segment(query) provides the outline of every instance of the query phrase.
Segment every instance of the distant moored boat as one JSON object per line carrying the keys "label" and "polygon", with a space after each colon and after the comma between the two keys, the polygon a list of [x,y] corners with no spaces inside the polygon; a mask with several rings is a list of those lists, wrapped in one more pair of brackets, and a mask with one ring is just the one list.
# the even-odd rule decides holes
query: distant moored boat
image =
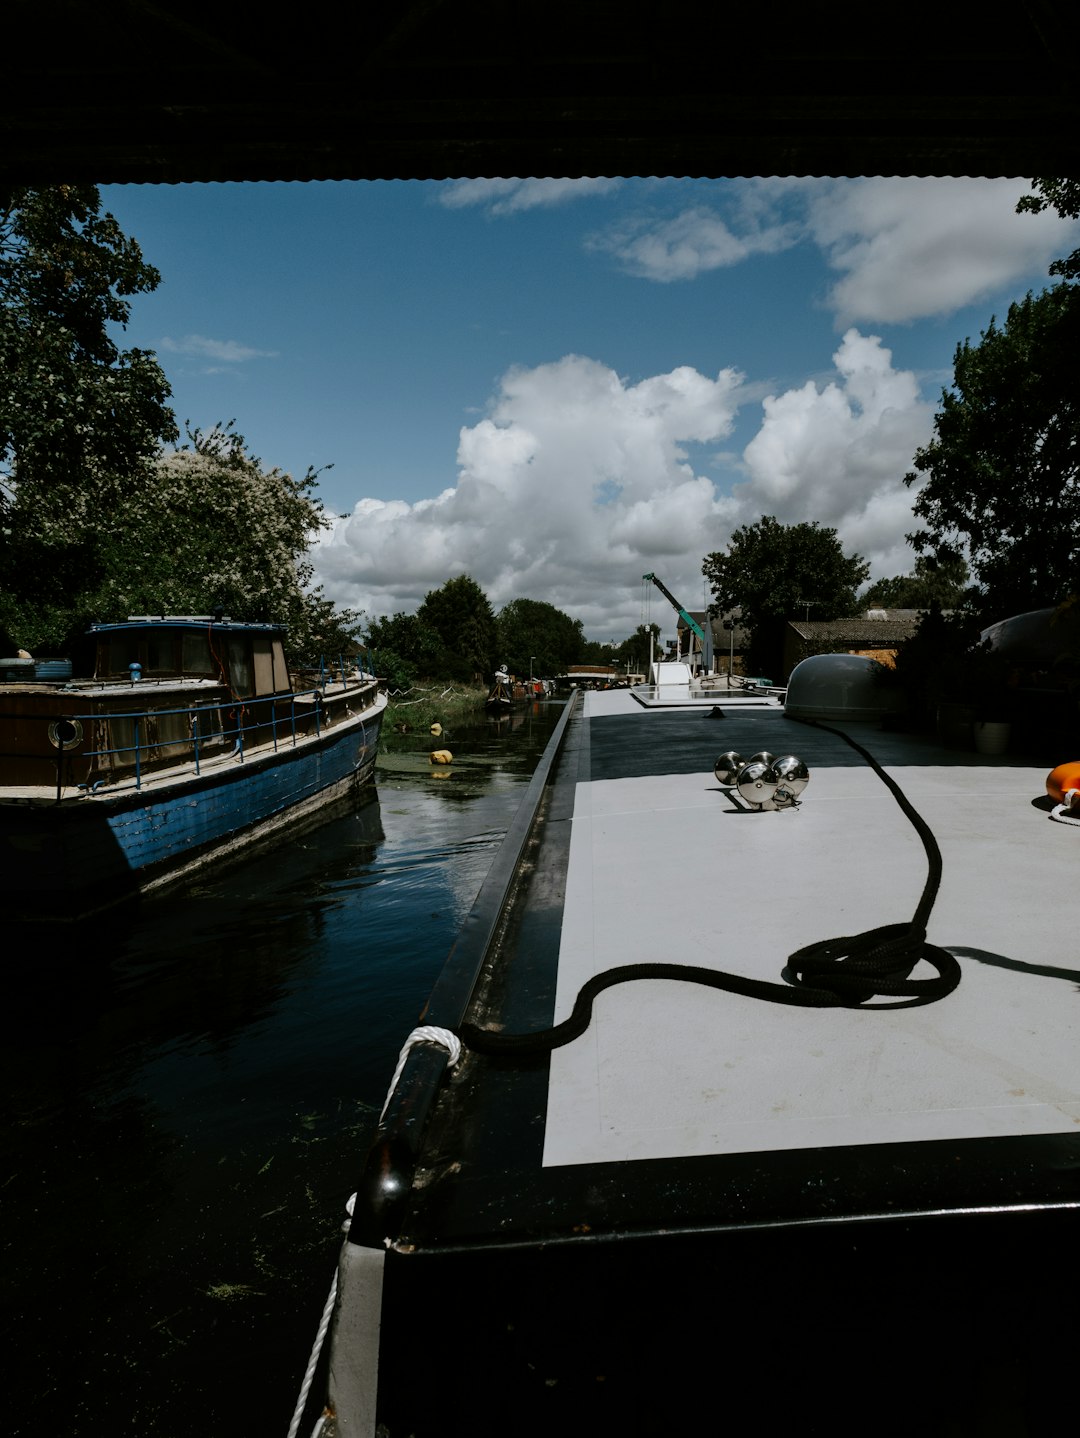
{"label": "distant moored boat", "polygon": [[97,649],[93,678],[72,680],[67,661],[0,662],[0,884],[8,914],[23,918],[78,918],[138,892],[157,890],[268,835],[372,778],[386,698],[376,678],[352,660],[293,678],[285,661],[283,626],[201,617],[160,617],[91,626]]}

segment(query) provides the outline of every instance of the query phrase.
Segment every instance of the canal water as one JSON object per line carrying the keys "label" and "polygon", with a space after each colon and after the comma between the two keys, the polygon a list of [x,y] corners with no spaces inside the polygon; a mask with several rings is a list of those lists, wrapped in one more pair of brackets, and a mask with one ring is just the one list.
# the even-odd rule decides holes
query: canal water
{"label": "canal water", "polygon": [[504,720],[460,727],[437,740],[456,756],[449,770],[432,768],[428,733],[387,736],[373,789],[316,829],[282,838],[270,851],[156,902],[99,917],[78,927],[5,929],[7,1002],[2,1020],[4,1080],[3,1242],[6,1282],[4,1428],[9,1434],[148,1435],[177,1438],[286,1433],[333,1270],[344,1216],[401,1044],[415,1022],[563,708],[550,701]]}

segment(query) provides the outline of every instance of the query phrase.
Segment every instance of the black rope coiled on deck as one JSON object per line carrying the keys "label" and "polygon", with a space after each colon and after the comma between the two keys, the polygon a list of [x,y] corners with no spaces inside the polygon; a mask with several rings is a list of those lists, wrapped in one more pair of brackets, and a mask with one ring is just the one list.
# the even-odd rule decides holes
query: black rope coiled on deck
{"label": "black rope coiled on deck", "polygon": [[[783,970],[784,984],[770,983],[699,966],[648,962],[613,967],[589,979],[578,993],[570,1017],[552,1028],[533,1033],[505,1034],[467,1023],[460,1026],[458,1036],[471,1050],[494,1056],[527,1056],[547,1053],[578,1038],[590,1025],[595,996],[616,984],[643,979],[675,979],[767,1001],[805,1007],[861,1008],[871,999],[887,998],[895,1001],[873,1004],[875,1010],[914,1007],[938,1001],[953,991],[960,982],[961,968],[951,953],[927,941],[926,926],[942,879],[942,855],[933,833],[897,785],[868,751],[842,731],[817,723],[813,725],[839,737],[860,754],[887,787],[919,835],[927,856],[928,872],[919,903],[910,922],[885,925],[855,935],[822,941],[800,948],[790,955]],[[913,979],[909,976],[921,959],[936,969],[936,977]]]}

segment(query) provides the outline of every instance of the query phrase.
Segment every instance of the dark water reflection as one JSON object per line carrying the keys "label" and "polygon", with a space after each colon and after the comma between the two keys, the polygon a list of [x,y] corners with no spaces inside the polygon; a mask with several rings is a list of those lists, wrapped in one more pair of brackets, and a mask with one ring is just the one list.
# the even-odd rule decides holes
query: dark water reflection
{"label": "dark water reflection", "polygon": [[334,1262],[341,1218],[401,1043],[414,1023],[560,712],[558,704],[537,704],[513,724],[481,724],[439,738],[456,756],[450,771],[432,771],[429,735],[394,736],[380,762],[375,791],[318,829],[284,838],[269,852],[162,901],[61,930],[6,930],[8,1001],[2,1023],[4,1082],[3,1239],[9,1296],[4,1339],[9,1375],[5,1431],[18,1433],[203,1435],[286,1431]]}

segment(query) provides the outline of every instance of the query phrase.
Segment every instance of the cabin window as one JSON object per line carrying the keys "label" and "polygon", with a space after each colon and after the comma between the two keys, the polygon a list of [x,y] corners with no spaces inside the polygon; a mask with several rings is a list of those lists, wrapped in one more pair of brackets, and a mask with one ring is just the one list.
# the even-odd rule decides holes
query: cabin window
{"label": "cabin window", "polygon": [[208,635],[204,632],[195,632],[185,631],[182,638],[182,672],[186,675],[217,677],[219,667],[212,654]]}
{"label": "cabin window", "polygon": [[242,697],[249,697],[254,693],[253,684],[251,642],[246,638],[229,636],[227,643],[228,666],[230,686],[236,694]]}
{"label": "cabin window", "polygon": [[212,744],[217,745],[223,741],[222,714],[220,706],[212,704],[194,705],[188,717],[188,724],[193,740],[197,731],[200,748],[204,748]]}
{"label": "cabin window", "polygon": [[99,643],[98,666],[98,677],[110,676],[128,678],[131,664],[138,663],[145,677],[177,674],[180,638],[175,632],[148,630],[143,632],[112,635],[107,641]]}
{"label": "cabin window", "polygon": [[147,634],[144,674],[151,675],[176,674],[177,670],[177,637],[173,632],[152,630]]}
{"label": "cabin window", "polygon": [[98,677],[113,676],[129,677],[129,664],[134,663],[143,663],[138,636],[126,635],[115,635],[99,645]]}

